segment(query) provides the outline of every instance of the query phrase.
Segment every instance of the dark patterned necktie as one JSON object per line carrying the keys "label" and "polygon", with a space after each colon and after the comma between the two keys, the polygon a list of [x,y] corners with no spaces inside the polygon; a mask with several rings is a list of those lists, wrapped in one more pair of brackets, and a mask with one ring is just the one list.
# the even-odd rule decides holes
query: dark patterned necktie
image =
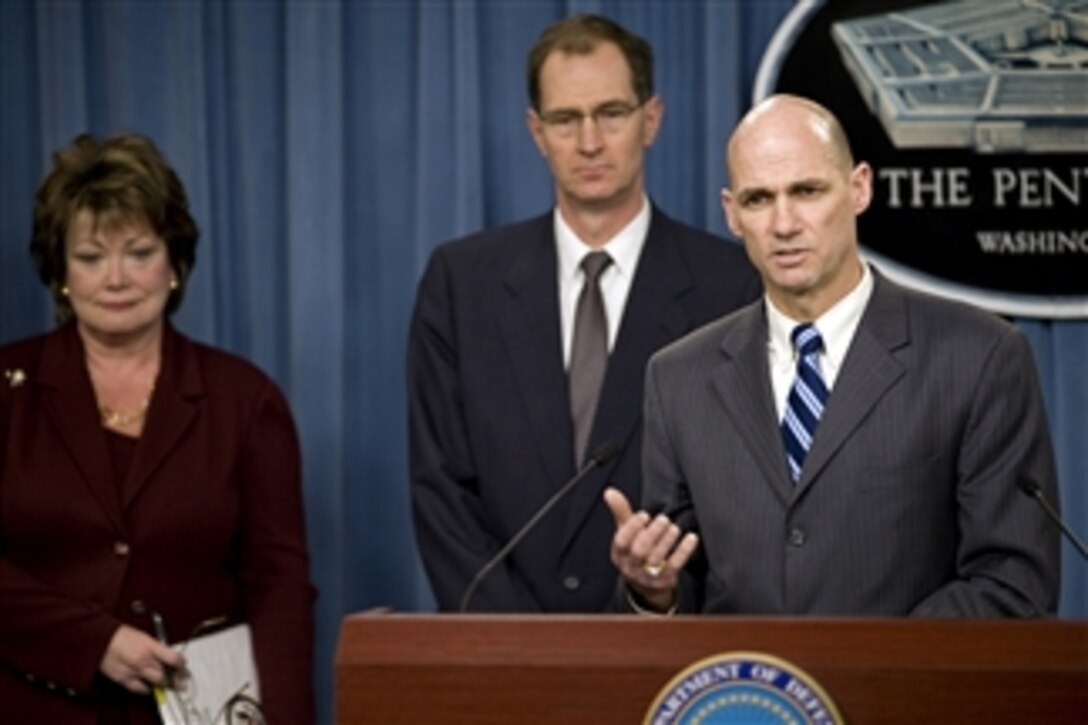
{"label": "dark patterned necktie", "polygon": [[811,322],[795,326],[790,338],[798,353],[797,374],[789,394],[781,429],[787,455],[787,463],[790,475],[795,484],[799,480],[803,463],[811,446],[816,427],[823,413],[829,393],[821,372],[818,355],[823,346],[823,341],[819,332]]}
{"label": "dark patterned necktie", "polygon": [[591,252],[584,257],[580,265],[586,278],[576,306],[569,373],[569,394],[574,433],[575,467],[581,467],[586,452],[599,394],[607,363],[608,353],[608,334],[607,319],[599,284],[599,277],[613,261],[606,252]]}

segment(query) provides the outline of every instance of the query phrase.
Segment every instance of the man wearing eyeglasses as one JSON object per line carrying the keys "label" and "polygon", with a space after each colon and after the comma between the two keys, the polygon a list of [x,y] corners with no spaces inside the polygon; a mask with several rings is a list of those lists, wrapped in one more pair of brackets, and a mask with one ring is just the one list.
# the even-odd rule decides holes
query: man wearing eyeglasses
{"label": "man wearing eyeglasses", "polygon": [[[615,573],[608,556],[614,523],[600,496],[607,483],[635,498],[640,490],[640,424],[644,367],[651,353],[692,329],[760,297],[759,279],[739,246],[671,220],[651,203],[645,191],[644,158],[660,127],[665,107],[653,89],[653,55],[648,43],[606,18],[584,14],[559,21],[542,31],[528,57],[529,131],[555,179],[555,209],[536,218],[447,243],[436,250],[420,283],[409,344],[411,488],[417,542],[440,609],[527,612],[590,612],[608,609],[615,587]],[[605,443],[615,444],[617,452],[585,477],[466,595],[472,582],[494,556]]]}

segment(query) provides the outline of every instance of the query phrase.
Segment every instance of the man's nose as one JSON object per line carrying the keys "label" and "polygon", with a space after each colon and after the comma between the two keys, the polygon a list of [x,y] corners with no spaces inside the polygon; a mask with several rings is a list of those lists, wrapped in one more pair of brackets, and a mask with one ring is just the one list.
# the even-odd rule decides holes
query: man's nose
{"label": "man's nose", "polygon": [[791,236],[797,232],[799,227],[798,218],[794,202],[786,195],[782,195],[775,202],[773,207],[772,226],[773,232],[778,236],[783,237],[787,237]]}
{"label": "man's nose", "polygon": [[603,135],[599,124],[595,116],[588,115],[580,119],[577,131],[578,139],[578,147],[581,152],[587,154],[593,154],[601,148]]}

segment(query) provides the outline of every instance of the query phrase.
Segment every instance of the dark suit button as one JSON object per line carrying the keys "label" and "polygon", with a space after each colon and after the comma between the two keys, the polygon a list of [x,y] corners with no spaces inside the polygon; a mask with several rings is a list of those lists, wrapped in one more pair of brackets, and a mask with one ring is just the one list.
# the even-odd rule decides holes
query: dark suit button
{"label": "dark suit button", "polygon": [[804,545],[807,537],[804,531],[799,528],[792,528],[789,533],[789,545],[796,547],[800,547]]}
{"label": "dark suit button", "polygon": [[66,688],[65,693],[68,697],[72,697],[72,698],[76,697],[77,693],[74,689],[69,687],[70,688]]}
{"label": "dark suit button", "polygon": [[47,689],[51,691],[53,691],[57,689],[57,684],[51,681],[47,681],[45,684]]}
{"label": "dark suit button", "polygon": [[581,581],[577,576],[569,575],[563,579],[563,587],[569,591],[575,591],[579,589],[581,585]]}
{"label": "dark suit button", "polygon": [[141,615],[145,614],[147,610],[145,605],[142,600],[137,599],[132,601],[130,605],[130,609],[134,614]]}
{"label": "dark suit button", "polygon": [[113,550],[116,556],[123,558],[123,557],[127,557],[130,552],[130,547],[125,541],[118,541],[114,543]]}
{"label": "dark suit button", "polygon": [[25,673],[25,677],[27,681],[31,683],[35,683],[36,681],[36,676],[30,673]]}

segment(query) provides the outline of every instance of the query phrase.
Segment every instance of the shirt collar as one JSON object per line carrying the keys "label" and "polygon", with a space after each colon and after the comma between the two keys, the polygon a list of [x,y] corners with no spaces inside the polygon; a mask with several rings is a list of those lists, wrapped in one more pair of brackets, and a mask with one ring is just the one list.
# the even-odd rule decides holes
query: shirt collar
{"label": "shirt collar", "polygon": [[[612,259],[609,269],[625,276],[633,275],[650,226],[651,208],[648,198],[644,195],[641,209],[632,220],[611,239],[598,249],[609,253]],[[553,213],[555,237],[557,242],[559,271],[562,280],[575,280],[581,273],[579,265],[585,255],[595,250],[581,240],[563,218],[557,206]]]}
{"label": "shirt collar", "polygon": [[[868,264],[861,260],[862,277],[854,289],[814,321],[823,338],[825,359],[837,369],[841,366],[872,292],[873,278]],[[765,306],[768,320],[770,353],[773,361],[791,361],[795,358],[790,335],[794,327],[802,322],[791,318],[777,309],[766,295]]]}

